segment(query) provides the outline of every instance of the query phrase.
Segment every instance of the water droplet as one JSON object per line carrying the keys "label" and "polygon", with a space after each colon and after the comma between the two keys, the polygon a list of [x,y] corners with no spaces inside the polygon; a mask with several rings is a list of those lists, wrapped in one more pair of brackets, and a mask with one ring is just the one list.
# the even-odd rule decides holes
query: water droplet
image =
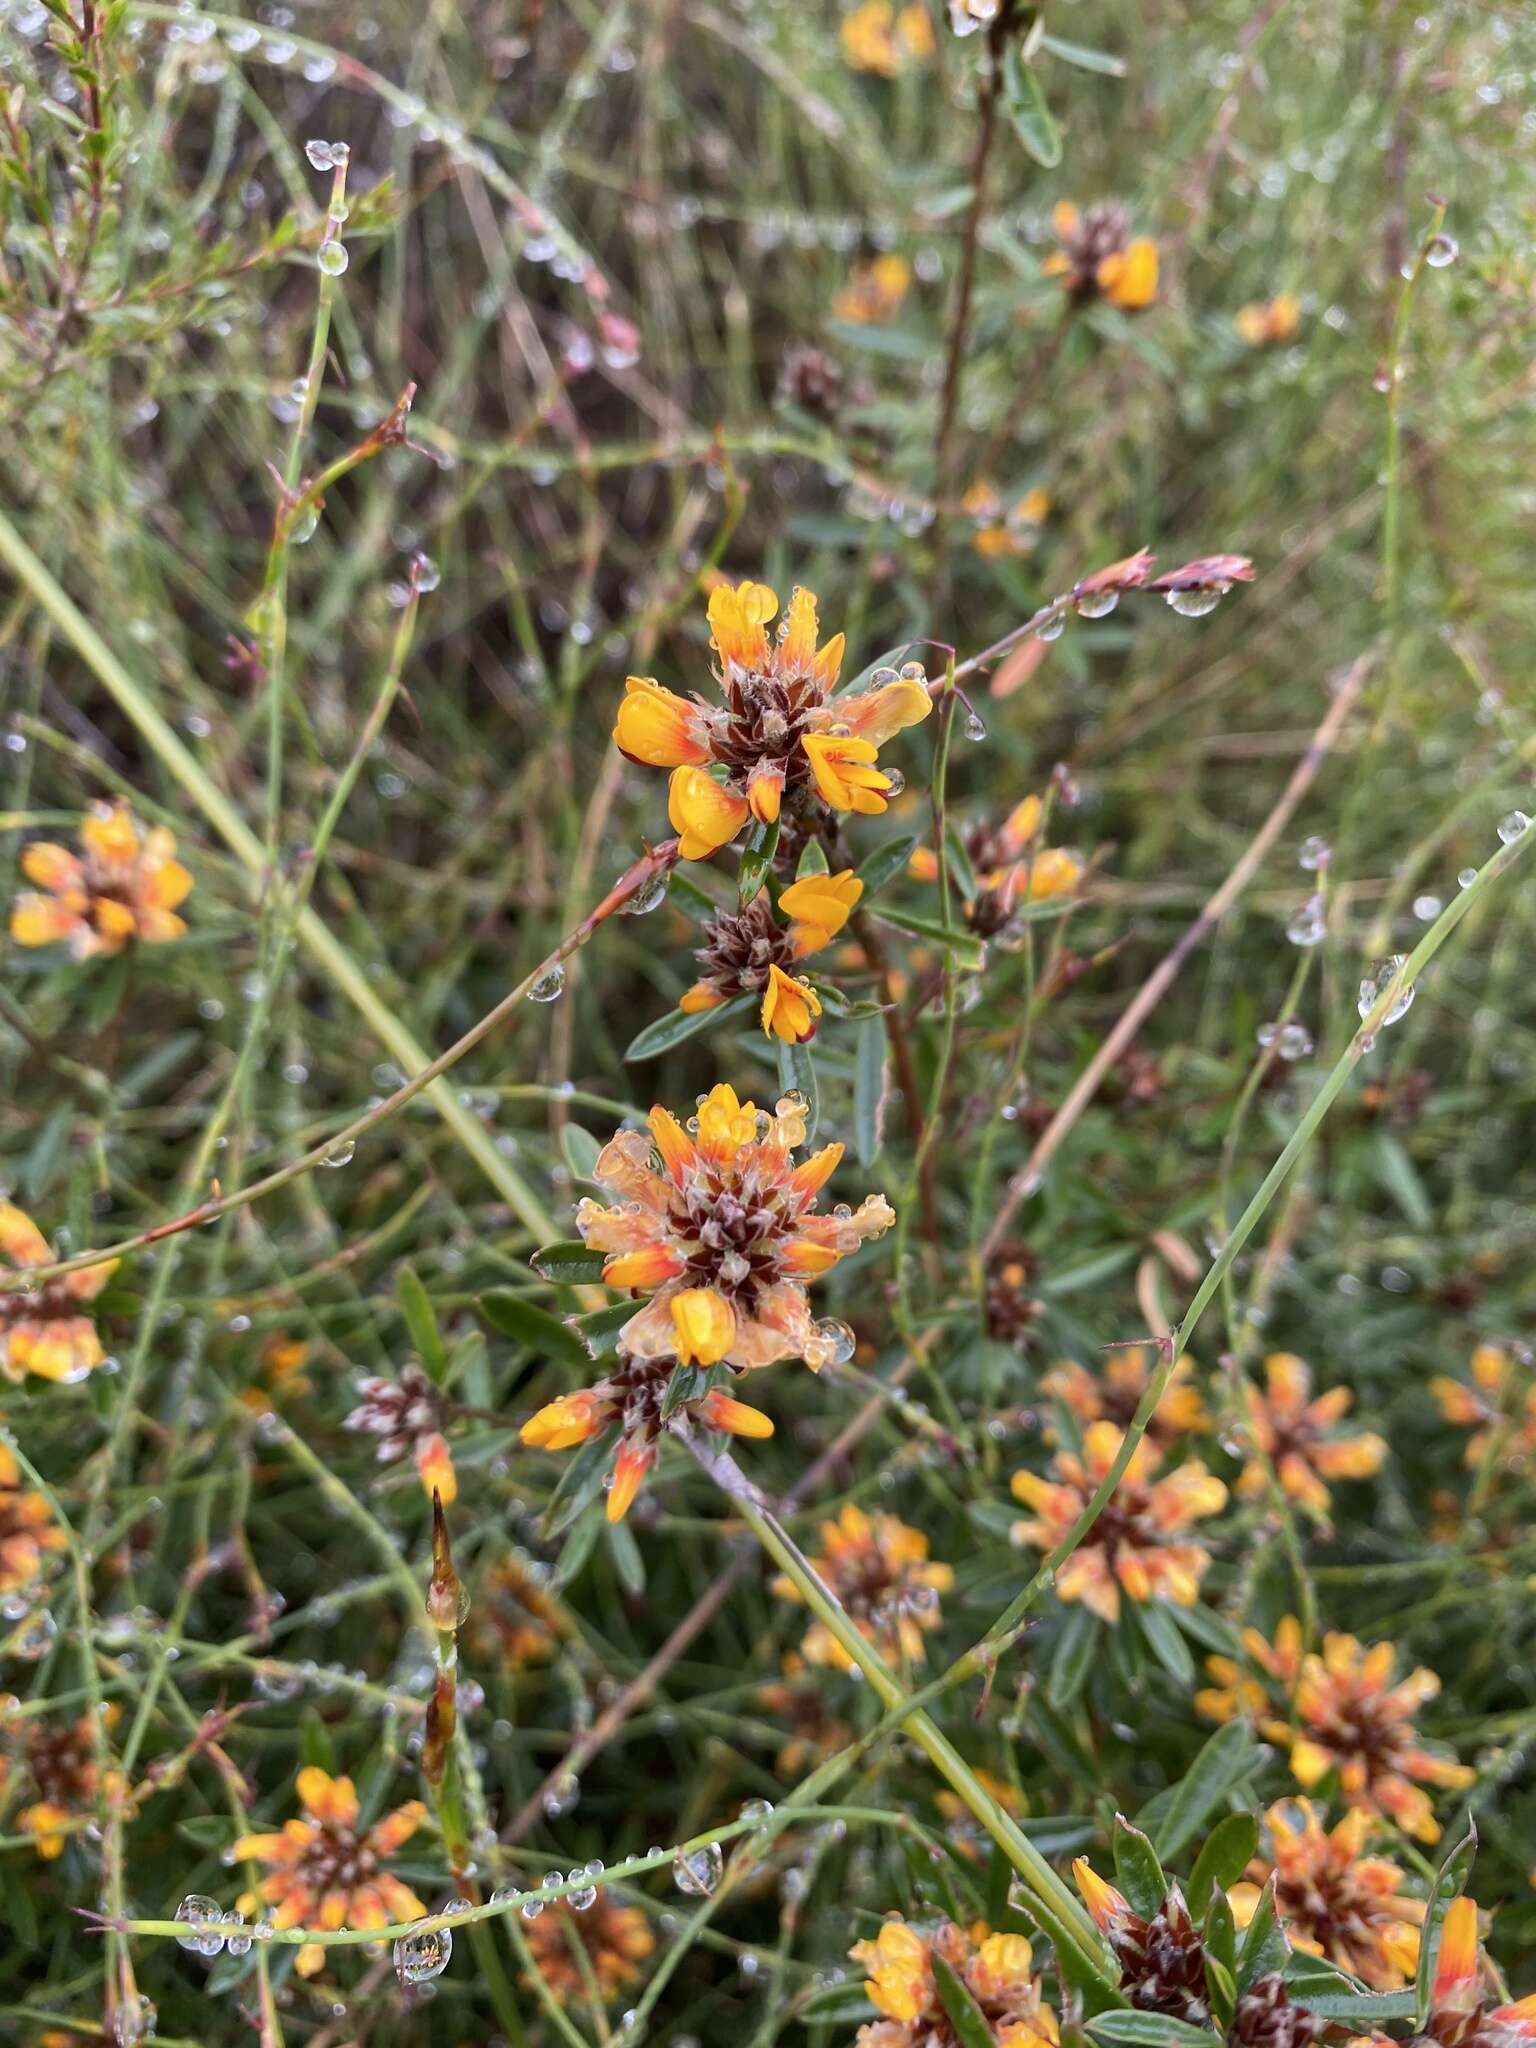
{"label": "water droplet", "polygon": [[1052,612],[1034,628],[1034,637],[1046,642],[1052,642],[1060,637],[1065,627],[1065,618],[1062,612]]}
{"label": "water droplet", "polygon": [[1256,1040],[1260,1047],[1266,1049],[1275,1042],[1278,1032],[1278,1026],[1272,1021],[1261,1024],[1256,1031]]}
{"label": "water droplet", "polygon": [[222,1910],[216,1900],[206,1895],[186,1895],[177,1907],[174,1917],[178,1922],[190,1923],[190,1932],[176,1937],[177,1943],[183,1950],[210,1958],[219,1955],[224,1945],[224,1934],[218,1930],[222,1921]]}
{"label": "water droplet", "polygon": [[1412,906],[1413,914],[1422,922],[1429,923],[1438,917],[1443,907],[1441,899],[1433,894],[1426,893],[1415,897]]}
{"label": "water droplet", "polygon": [[1293,1062],[1308,1056],[1313,1049],[1313,1041],[1310,1033],[1305,1025],[1295,1021],[1285,1024],[1279,1034],[1276,1048],[1280,1058],[1288,1062]]}
{"label": "water droplet", "polygon": [[965,738],[970,742],[979,743],[987,739],[987,727],[978,713],[973,710],[967,714],[963,729]]}
{"label": "water droplet", "polygon": [[350,1164],[355,1155],[356,1145],[354,1140],[343,1140],[326,1152],[319,1164],[328,1169],[338,1169]]}
{"label": "water droplet", "polygon": [[232,1957],[247,1954],[252,1946],[252,1931],[247,1925],[242,1914],[236,1910],[223,1914],[223,1924],[226,1929],[226,1946]]}
{"label": "water droplet", "polygon": [[913,681],[926,684],[927,680],[927,674],[923,663],[916,661],[910,661],[901,665],[900,678],[906,681]]}
{"label": "water droplet", "polygon": [[710,1843],[690,1852],[679,1849],[673,1857],[673,1877],[678,1889],[688,1895],[706,1897],[712,1895],[719,1883],[723,1872],[723,1855],[719,1843]]}
{"label": "water droplet", "polygon": [[868,681],[868,687],[872,690],[886,687],[900,681],[900,673],[894,666],[882,665],[871,671]]}
{"label": "water droplet", "polygon": [[[1362,979],[1359,985],[1358,1014],[1363,1018],[1368,1016],[1394,979],[1405,966],[1407,955],[1395,955],[1381,962],[1370,976]],[[1414,1001],[1416,989],[1410,982],[1400,990],[1392,1005],[1379,1021],[1382,1028],[1395,1024],[1408,1010]]]}
{"label": "water droplet", "polygon": [[1529,827],[1530,820],[1527,814],[1517,809],[1507,814],[1501,819],[1497,828],[1499,840],[1507,845],[1522,836]]}
{"label": "water droplet", "polygon": [[445,1970],[452,1956],[453,1938],[449,1928],[423,1930],[397,1939],[393,1948],[392,1957],[397,1977],[403,1985],[420,1983],[436,1978]]}
{"label": "water droplet", "polygon": [[436,590],[441,582],[441,569],[432,558],[418,551],[414,556],[411,565],[411,577],[417,592],[428,593]]}
{"label": "water droplet", "polygon": [[1455,261],[1459,253],[1459,245],[1452,236],[1442,233],[1438,233],[1431,237],[1425,248],[1424,259],[1428,266],[1438,269],[1447,267]]}
{"label": "water droplet", "polygon": [[1076,601],[1076,608],[1080,616],[1089,619],[1097,619],[1107,616],[1115,610],[1119,601],[1119,592],[1113,589],[1086,591]]}
{"label": "water droplet", "polygon": [[1326,866],[1331,856],[1331,849],[1327,840],[1318,835],[1311,835],[1303,841],[1298,854],[1298,864],[1304,871],[1315,872]]}
{"label": "water droplet", "polygon": [[1165,594],[1168,606],[1182,616],[1192,618],[1205,616],[1215,609],[1224,593],[1219,589],[1207,586],[1193,589],[1172,589]]}
{"label": "water droplet", "polygon": [[645,915],[657,908],[665,898],[668,890],[668,876],[666,872],[659,872],[651,876],[629,895],[620,907],[621,915]]}
{"label": "water droplet", "polygon": [[743,1802],[738,1816],[743,1820],[765,1818],[774,1811],[772,1803],[766,1799],[754,1798]]}
{"label": "water droplet", "polygon": [[335,162],[331,142],[317,138],[313,138],[306,141],[304,148],[306,157],[311,167],[318,171],[333,169]]}
{"label": "water droplet", "polygon": [[528,991],[528,999],[533,1002],[547,1003],[557,1000],[565,987],[565,971],[563,965],[558,963],[534,981]]}
{"label": "water droplet", "polygon": [[319,507],[310,502],[300,510],[289,528],[289,540],[296,545],[302,545],[308,542],[317,531],[320,519]]}
{"label": "water droplet", "polygon": [[1286,937],[1292,944],[1302,947],[1311,947],[1320,943],[1326,936],[1326,920],[1321,895],[1315,895],[1286,923]]}
{"label": "water droplet", "polygon": [[136,2048],[153,2038],[158,2020],[158,2010],[154,2003],[142,1994],[134,1994],[116,2007],[112,2017],[112,2036],[117,2048]]}
{"label": "water droplet", "polygon": [[884,793],[888,799],[893,799],[902,794],[906,786],[905,775],[898,769],[893,768],[880,771],[885,775],[888,786]]}
{"label": "water droplet", "polygon": [[343,243],[338,240],[323,242],[318,250],[316,259],[319,269],[328,276],[338,276],[345,272],[349,263],[348,251]]}
{"label": "water droplet", "polygon": [[853,1358],[857,1344],[855,1332],[847,1323],[835,1318],[826,1318],[817,1325],[817,1334],[831,1346],[830,1354],[831,1362],[838,1364],[846,1363]]}

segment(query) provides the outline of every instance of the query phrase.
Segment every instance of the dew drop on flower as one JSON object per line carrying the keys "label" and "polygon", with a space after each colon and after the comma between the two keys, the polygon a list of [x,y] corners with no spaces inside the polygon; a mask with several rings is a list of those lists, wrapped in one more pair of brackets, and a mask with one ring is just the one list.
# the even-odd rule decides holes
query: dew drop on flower
{"label": "dew drop on flower", "polygon": [[868,687],[872,690],[886,687],[899,681],[901,676],[896,668],[888,665],[882,665],[871,671],[868,681]]}
{"label": "dew drop on flower", "polygon": [[1437,233],[1427,243],[1424,254],[1426,265],[1438,269],[1447,267],[1456,260],[1460,250],[1456,240],[1447,234]]}
{"label": "dew drop on flower", "polygon": [[1084,592],[1076,601],[1076,608],[1081,618],[1096,619],[1107,616],[1115,610],[1119,601],[1119,592],[1113,589]]}
{"label": "dew drop on flower", "polygon": [[963,729],[966,740],[979,744],[987,738],[987,727],[979,714],[973,710],[968,713]]}
{"label": "dew drop on flower", "polygon": [[562,994],[565,984],[565,969],[558,963],[534,982],[527,992],[529,1000],[540,1003],[548,1003],[556,1000]]}
{"label": "dew drop on flower", "polygon": [[892,800],[904,792],[906,784],[904,774],[898,769],[881,770],[886,778],[889,787],[882,793]]}
{"label": "dew drop on flower", "polygon": [[723,1869],[723,1854],[719,1844],[712,1842],[692,1851],[678,1850],[673,1859],[673,1877],[678,1889],[688,1895],[706,1897],[712,1895],[720,1881]]}
{"label": "dew drop on flower", "polygon": [[667,894],[668,878],[665,872],[658,872],[650,877],[629,895],[620,907],[621,915],[644,915],[656,909],[662,902]]}
{"label": "dew drop on flower", "polygon": [[1507,814],[1498,824],[1498,838],[1505,844],[1511,843],[1522,836],[1529,827],[1530,820],[1527,814],[1517,809]]}
{"label": "dew drop on flower", "polygon": [[913,681],[926,684],[927,680],[926,670],[923,664],[917,661],[911,661],[902,665],[900,672],[900,679],[907,681]]}
{"label": "dew drop on flower", "polygon": [[1218,589],[1211,587],[1188,589],[1171,589],[1166,594],[1167,604],[1180,615],[1189,618],[1205,616],[1215,609],[1223,593]]}
{"label": "dew drop on flower", "polygon": [[826,1318],[817,1325],[818,1335],[831,1346],[830,1354],[831,1362],[838,1364],[845,1364],[854,1357],[857,1341],[853,1329],[845,1322],[835,1318]]}
{"label": "dew drop on flower", "polygon": [[408,1934],[396,1940],[391,1954],[398,1980],[403,1984],[415,1984],[431,1980],[442,1974],[452,1956],[453,1940],[450,1929],[440,1928]]}
{"label": "dew drop on flower", "polygon": [[211,1957],[218,1955],[224,1946],[224,1935],[212,1930],[222,1922],[222,1910],[217,1901],[206,1895],[191,1894],[184,1897],[176,1909],[174,1917],[178,1922],[190,1923],[188,1933],[176,1936],[177,1944],[185,1951]]}
{"label": "dew drop on flower", "polygon": [[339,241],[329,241],[321,244],[316,257],[318,268],[327,276],[339,276],[348,268],[349,256],[345,245]]}

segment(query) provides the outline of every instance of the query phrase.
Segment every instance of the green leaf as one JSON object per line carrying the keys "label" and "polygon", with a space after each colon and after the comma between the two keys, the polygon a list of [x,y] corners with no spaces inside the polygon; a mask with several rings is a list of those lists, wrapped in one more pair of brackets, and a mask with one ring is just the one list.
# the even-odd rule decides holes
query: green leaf
{"label": "green leaf", "polygon": [[532,1255],[530,1263],[535,1273],[547,1281],[560,1284],[585,1284],[601,1281],[606,1255],[578,1239],[559,1241],[541,1248]]}
{"label": "green leaf", "polygon": [[1063,152],[1061,131],[1049,109],[1043,89],[1033,68],[1024,58],[1018,44],[1011,44],[1005,53],[1003,63],[1003,91],[1004,103],[1025,150],[1042,168],[1053,169],[1061,163]]}
{"label": "green leaf", "polygon": [[1202,1748],[1170,1798],[1157,1830],[1158,1853],[1171,1861],[1193,1840],[1239,1776],[1251,1765],[1255,1745],[1251,1730],[1244,1721],[1233,1721],[1219,1728]]}
{"label": "green leaf", "polygon": [[1149,1837],[1120,1814],[1116,1814],[1112,1839],[1113,1854],[1118,1884],[1134,1910],[1149,1920],[1159,1911],[1168,1892],[1168,1882],[1161,1863]]}
{"label": "green leaf", "polygon": [[606,1538],[620,1582],[633,1597],[643,1593],[646,1581],[646,1572],[642,1554],[634,1536],[627,1523],[622,1521],[614,1524],[605,1524]]}
{"label": "green leaf", "polygon": [[330,1737],[325,1724],[315,1709],[310,1707],[304,1710],[300,1726],[300,1761],[305,1766],[315,1766],[327,1771],[334,1770],[335,1758]]}
{"label": "green leaf", "polygon": [[702,922],[710,922],[724,907],[680,866],[674,868],[669,879],[667,894],[669,903]]}
{"label": "green leaf", "polygon": [[740,860],[738,872],[738,904],[744,910],[762,890],[779,841],[780,821],[777,817],[768,825],[755,820],[748,834]]}
{"label": "green leaf", "polygon": [[1209,1954],[1218,1959],[1230,1976],[1235,1968],[1236,1956],[1236,1936],[1235,1923],[1230,1904],[1224,1891],[1213,1893],[1202,1931],[1202,1938]]}
{"label": "green leaf", "polygon": [[870,898],[898,875],[906,871],[913,851],[919,843],[916,836],[906,836],[885,841],[870,852],[856,870],[857,877],[863,884],[863,900]]}
{"label": "green leaf", "polygon": [[1083,70],[1114,77],[1125,77],[1127,68],[1125,62],[1113,54],[1092,49],[1048,34],[1041,35],[1039,46],[1063,62]]}
{"label": "green leaf", "polygon": [[807,839],[802,849],[796,868],[796,879],[829,873],[829,862],[819,839],[813,836]]}
{"label": "green leaf", "polygon": [[703,1032],[745,1016],[759,1005],[759,997],[747,995],[705,1011],[691,1013],[673,1010],[640,1031],[630,1043],[622,1057],[627,1062],[651,1059]]}
{"label": "green leaf", "polygon": [[600,1142],[582,1126],[567,1122],[561,1133],[562,1149],[566,1163],[573,1177],[579,1180],[592,1180],[597,1160],[602,1148]]}
{"label": "green leaf", "polygon": [[637,1303],[627,1297],[603,1308],[583,1315],[570,1318],[570,1326],[578,1330],[591,1358],[600,1358],[615,1348],[614,1340],[622,1327],[637,1311]]}
{"label": "green leaf", "polygon": [[1213,2017],[1219,2030],[1225,2032],[1230,2028],[1235,2011],[1236,1999],[1236,1986],[1231,1970],[1207,1948],[1204,1959],[1207,1993]]}
{"label": "green leaf", "polygon": [[1196,1859],[1189,1886],[1187,1903],[1192,1917],[1198,1922],[1203,1916],[1213,1888],[1224,1891],[1238,1880],[1255,1853],[1259,1833],[1257,1820],[1251,1813],[1228,1814],[1211,1832]]}
{"label": "green leaf", "polygon": [[931,1953],[931,1965],[936,1990],[961,2048],[996,2048],[993,2032],[974,1995],[936,1948]]}
{"label": "green leaf", "polygon": [[1196,1680],[1196,1669],[1193,1656],[1184,1637],[1168,1607],[1154,1602],[1149,1602],[1137,1608],[1137,1617],[1153,1654],[1166,1671],[1181,1685],[1192,1688]]}
{"label": "green leaf", "polygon": [[810,1046],[806,1044],[792,1044],[781,1041],[778,1047],[779,1084],[784,1092],[796,1091],[804,1098],[807,1108],[806,1143],[814,1138],[819,1118],[819,1088]]}
{"label": "green leaf", "polygon": [[869,1167],[879,1155],[883,1139],[883,1115],[887,1084],[888,1041],[884,1019],[878,1015],[864,1018],[857,1026],[855,1038],[854,1128],[856,1157],[860,1166]]}
{"label": "green leaf", "polygon": [[666,1421],[684,1404],[702,1398],[707,1388],[707,1374],[700,1368],[678,1364],[673,1370],[664,1393],[661,1410],[661,1420]]}
{"label": "green leaf", "polygon": [[1238,1952],[1234,1974],[1238,1993],[1245,1993],[1259,1977],[1284,1969],[1290,1955],[1289,1945],[1278,1920],[1274,1884],[1272,1880],[1265,1885]]}
{"label": "green leaf", "polygon": [[588,1560],[599,1535],[607,1524],[596,1500],[589,1500],[572,1523],[554,1567],[553,1580],[557,1587],[565,1587],[578,1575]]}
{"label": "green leaf", "polygon": [[1064,1711],[1081,1693],[1100,1647],[1099,1618],[1079,1603],[1067,1608],[1050,1669],[1048,1696],[1053,1707]]}
{"label": "green leaf", "polygon": [[1373,1993],[1349,1975],[1319,1957],[1297,1953],[1283,1972],[1288,1991],[1295,2002],[1321,2017],[1358,2021],[1363,2029],[1380,2022],[1413,2018],[1416,1994],[1410,1990],[1393,1993]]}
{"label": "green leaf", "polygon": [[531,1349],[540,1356],[583,1368],[591,1363],[591,1354],[578,1333],[562,1320],[505,1289],[492,1289],[478,1297],[477,1307],[483,1318],[502,1334]]}
{"label": "green leaf", "polygon": [[1211,2032],[1165,2015],[1131,2011],[1111,2011],[1091,2017],[1086,2024],[1096,2038],[1116,2043],[1132,2044],[1132,2048],[1197,2048],[1208,2048],[1217,2037]]}
{"label": "green leaf", "polygon": [[974,870],[959,829],[953,822],[946,827],[945,841],[951,877],[967,901],[971,901],[977,895],[977,884]]}
{"label": "green leaf", "polygon": [[436,1314],[424,1285],[415,1270],[408,1265],[401,1268],[397,1276],[396,1291],[412,1344],[428,1377],[438,1386],[445,1382],[447,1363],[446,1352]]}
{"label": "green leaf", "polygon": [[67,1156],[74,1112],[69,1104],[61,1103],[44,1122],[26,1157],[21,1177],[28,1196],[34,1202],[40,1202],[54,1182]]}
{"label": "green leaf", "polygon": [[985,963],[985,946],[973,934],[959,927],[945,927],[939,920],[887,909],[880,910],[879,916],[883,922],[910,935],[940,946],[950,954],[956,965],[974,971],[979,971]]}
{"label": "green leaf", "polygon": [[1416,2023],[1422,2029],[1430,2011],[1432,1990],[1445,1918],[1452,1902],[1465,1891],[1478,1844],[1476,1827],[1469,1817],[1466,1832],[1449,1851],[1438,1871],[1427,1904],[1421,1934],[1416,1979]]}
{"label": "green leaf", "polygon": [[1412,1228],[1419,1232],[1428,1232],[1433,1226],[1434,1209],[1416,1168],[1399,1139],[1389,1131],[1382,1130],[1375,1133],[1371,1162],[1379,1184],[1397,1205]]}
{"label": "green leaf", "polygon": [[560,1535],[575,1520],[602,1489],[617,1432],[611,1427],[577,1447],[565,1462],[545,1515],[545,1534],[550,1538]]}
{"label": "green leaf", "polygon": [[796,2010],[796,2017],[805,2024],[815,2023],[845,2027],[880,2017],[864,1992],[862,1978],[855,1977],[847,1982],[826,1985],[815,1991]]}

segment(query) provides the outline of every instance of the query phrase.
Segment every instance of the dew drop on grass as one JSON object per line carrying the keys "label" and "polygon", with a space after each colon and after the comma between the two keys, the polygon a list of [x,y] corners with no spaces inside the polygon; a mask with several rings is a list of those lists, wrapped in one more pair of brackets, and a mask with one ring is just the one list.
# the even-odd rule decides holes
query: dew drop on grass
{"label": "dew drop on grass", "polygon": [[1107,616],[1115,610],[1119,601],[1119,592],[1112,589],[1086,592],[1076,600],[1076,609],[1081,617],[1092,620]]}
{"label": "dew drop on grass", "polygon": [[1165,594],[1168,606],[1184,617],[1193,618],[1205,616],[1215,609],[1223,593],[1218,589],[1206,587],[1190,589],[1172,589]]}
{"label": "dew drop on grass", "polygon": [[177,1943],[183,1950],[210,1958],[219,1954],[224,1946],[224,1934],[212,1930],[222,1922],[222,1910],[217,1901],[206,1895],[191,1894],[184,1897],[176,1909],[174,1917],[178,1922],[189,1923],[188,1932],[176,1936]]}
{"label": "dew drop on grass", "polygon": [[356,1153],[355,1141],[347,1140],[339,1143],[326,1153],[319,1163],[327,1169],[338,1169],[350,1164]]}
{"label": "dew drop on grass", "polygon": [[118,2005],[113,2014],[111,2025],[112,2038],[118,2048],[137,2048],[154,2037],[158,2019],[158,2010],[154,2003],[142,1994],[134,1994]]}
{"label": "dew drop on grass", "polygon": [[987,738],[987,728],[980,715],[973,710],[968,713],[963,729],[966,740],[978,744]]}
{"label": "dew drop on grass", "polygon": [[438,1977],[446,1968],[452,1956],[453,1940],[450,1929],[440,1928],[408,1934],[396,1940],[392,1952],[395,1971],[401,1984],[418,1984]]}
{"label": "dew drop on grass", "polygon": [[771,1815],[774,1809],[770,1801],[760,1798],[754,1798],[743,1802],[738,1817],[742,1819],[761,1819]]}
{"label": "dew drop on grass", "polygon": [[1438,269],[1447,267],[1456,260],[1459,253],[1459,245],[1451,235],[1439,233],[1431,237],[1425,249],[1425,261],[1429,267]]}
{"label": "dew drop on grass", "polygon": [[436,590],[441,582],[441,571],[435,560],[423,553],[417,553],[412,561],[412,578],[417,592],[428,593]]}
{"label": "dew drop on grass", "polygon": [[317,252],[317,266],[327,276],[339,276],[348,269],[349,257],[345,245],[338,240],[322,243]]}
{"label": "dew drop on grass", "polygon": [[533,983],[528,992],[528,1000],[540,1003],[554,1002],[562,993],[565,985],[565,971],[563,965],[557,964]]}
{"label": "dew drop on grass", "polygon": [[657,908],[667,895],[668,879],[666,873],[661,872],[651,876],[628,896],[620,908],[621,915],[645,915]]}
{"label": "dew drop on grass", "polygon": [[324,171],[334,168],[334,161],[331,142],[318,138],[311,138],[305,142],[304,149],[306,157],[311,167],[317,171]]}
{"label": "dew drop on grass", "polygon": [[1507,814],[1500,821],[1497,829],[1499,839],[1507,845],[1521,837],[1529,827],[1530,820],[1527,814],[1517,809]]}
{"label": "dew drop on grass", "polygon": [[1313,1049],[1313,1040],[1306,1026],[1297,1022],[1289,1022],[1279,1032],[1276,1048],[1279,1056],[1284,1061],[1293,1062],[1308,1056]]}
{"label": "dew drop on grass", "polygon": [[1034,637],[1044,642],[1052,642],[1060,637],[1065,627],[1065,616],[1058,612],[1046,617],[1034,630]]}
{"label": "dew drop on grass", "polygon": [[719,1843],[710,1843],[692,1851],[678,1850],[673,1859],[674,1882],[679,1890],[691,1896],[708,1897],[716,1890],[723,1872],[723,1855]]}
{"label": "dew drop on grass", "polygon": [[[1399,954],[1380,962],[1373,974],[1360,981],[1357,1008],[1361,1018],[1367,1017],[1393,980],[1405,965],[1407,956]],[[1385,1028],[1399,1021],[1412,1005],[1416,992],[1414,985],[1409,983],[1400,990],[1392,1005],[1380,1020],[1380,1027]]]}
{"label": "dew drop on grass", "polygon": [[1319,835],[1310,835],[1302,843],[1298,856],[1298,865],[1305,871],[1314,872],[1326,866],[1331,854],[1329,843]]}
{"label": "dew drop on grass", "polygon": [[1314,895],[1286,924],[1286,937],[1294,945],[1309,948],[1320,943],[1326,935],[1326,923],[1321,896]]}
{"label": "dew drop on grass", "polygon": [[1463,889],[1471,887],[1478,878],[1478,870],[1473,867],[1467,867],[1460,871],[1457,878],[1459,887]]}

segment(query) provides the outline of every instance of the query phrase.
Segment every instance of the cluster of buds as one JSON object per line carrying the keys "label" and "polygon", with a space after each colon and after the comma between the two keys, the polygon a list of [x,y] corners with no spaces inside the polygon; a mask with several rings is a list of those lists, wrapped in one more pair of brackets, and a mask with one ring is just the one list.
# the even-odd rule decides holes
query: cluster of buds
{"label": "cluster of buds", "polygon": [[377,1461],[389,1464],[411,1456],[428,1494],[437,1493],[446,1505],[456,1499],[457,1481],[443,1429],[444,1410],[441,1392],[418,1366],[406,1366],[395,1379],[377,1376],[359,1378],[357,1385],[360,1401],[344,1419],[344,1428],[378,1437]]}
{"label": "cluster of buds", "polygon": [[1418,2041],[1437,2044],[1437,2048],[1527,2048],[1536,2035],[1536,1993],[1512,2002],[1492,2004],[1483,1996],[1482,1973],[1478,1949],[1478,1915],[1474,1900],[1464,1896],[1453,1901],[1445,1914],[1427,2018]]}
{"label": "cluster of buds", "polygon": [[801,961],[829,946],[857,905],[864,886],[850,869],[836,874],[808,872],[778,893],[777,912],[766,889],[739,912],[720,912],[709,922],[696,957],[704,973],[681,997],[679,1007],[688,1014],[706,1011],[742,996],[759,997],[763,1033],[789,1043],[805,1042],[815,1035],[823,1004],[812,982],[793,972]]}
{"label": "cluster of buds", "polygon": [[1054,208],[1053,221],[1059,247],[1042,265],[1043,274],[1060,279],[1072,304],[1083,305],[1099,298],[1125,311],[1142,311],[1156,299],[1159,267],[1158,243],[1148,237],[1131,237],[1127,211],[1119,202],[1105,202],[1083,210],[1064,200]]}
{"label": "cluster of buds", "polygon": [[1074,1861],[1073,1875],[1083,1899],[1120,1966],[1122,1987],[1135,2009],[1171,2015],[1192,2024],[1205,2024],[1210,2015],[1204,1942],[1177,1884],[1170,1884],[1155,1911],[1149,1917],[1137,1912],[1117,1888],[1099,1876],[1084,1858]]}
{"label": "cluster of buds", "polygon": [[[965,905],[966,921],[981,938],[1007,932],[1021,904],[1047,901],[1073,892],[1085,871],[1080,857],[1066,849],[1038,845],[1044,807],[1039,797],[1030,793],[999,824],[985,819],[962,830],[960,841],[975,878],[976,889]],[[938,878],[938,854],[930,847],[918,846],[910,856],[910,872],[919,880],[931,882]]]}

